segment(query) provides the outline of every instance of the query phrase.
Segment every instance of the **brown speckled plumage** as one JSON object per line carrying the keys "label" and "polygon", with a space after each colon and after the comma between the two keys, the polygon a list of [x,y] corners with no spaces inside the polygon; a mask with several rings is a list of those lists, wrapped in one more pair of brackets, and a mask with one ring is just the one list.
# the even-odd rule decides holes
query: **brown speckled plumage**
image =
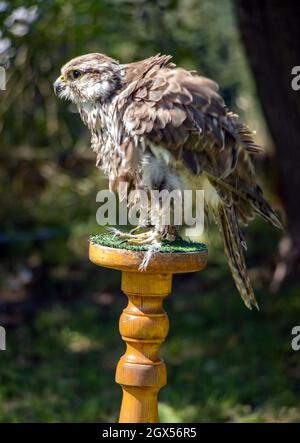
{"label": "brown speckled plumage", "polygon": [[[117,190],[119,181],[127,181],[133,188],[166,189],[171,190],[177,185],[184,189],[197,185],[200,189],[204,182],[208,190],[206,204],[209,211],[214,215],[224,243],[225,252],[237,287],[246,305],[250,308],[257,305],[246,269],[243,251],[245,244],[238,222],[246,224],[256,213],[275,226],[280,227],[279,220],[265,199],[257,183],[251,156],[262,150],[255,144],[250,130],[239,120],[238,116],[227,110],[218,90],[218,85],[211,80],[175,66],[167,55],[158,55],[138,62],[122,65],[112,59],[101,54],[88,54],[72,60],[62,68],[62,77],[55,82],[59,95],[74,102],[77,106],[83,121],[90,129],[92,136],[92,147],[97,155],[97,164],[108,176],[111,189]],[[75,70],[81,71],[78,79],[73,79]]]}

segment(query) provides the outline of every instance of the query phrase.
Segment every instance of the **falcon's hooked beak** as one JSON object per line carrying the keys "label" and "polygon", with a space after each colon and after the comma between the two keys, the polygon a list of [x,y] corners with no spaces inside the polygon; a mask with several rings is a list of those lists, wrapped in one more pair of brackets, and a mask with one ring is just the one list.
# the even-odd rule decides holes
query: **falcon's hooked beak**
{"label": "falcon's hooked beak", "polygon": [[65,78],[62,74],[61,76],[57,78],[55,82],[53,84],[54,91],[55,95],[58,95],[62,90],[65,83]]}

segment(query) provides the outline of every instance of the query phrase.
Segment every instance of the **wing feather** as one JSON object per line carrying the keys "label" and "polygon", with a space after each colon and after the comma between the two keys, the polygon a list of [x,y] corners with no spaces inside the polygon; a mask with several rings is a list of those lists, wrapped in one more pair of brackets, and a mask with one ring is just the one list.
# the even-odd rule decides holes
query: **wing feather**
{"label": "wing feather", "polygon": [[[117,106],[129,138],[135,139],[137,137],[170,151],[176,164],[184,165],[195,176],[203,174],[217,194],[217,200],[211,203],[211,209],[221,233],[230,268],[237,287],[246,305],[250,308],[257,305],[247,272],[243,251],[246,245],[238,223],[240,221],[246,224],[256,214],[277,227],[281,227],[279,219],[264,198],[261,189],[257,184],[254,168],[249,154],[258,154],[262,150],[255,144],[252,134],[248,127],[241,122],[236,114],[228,111],[218,91],[218,85],[211,80],[170,64],[170,57],[159,54],[155,57],[125,66],[124,88],[119,94]],[[127,156],[130,167],[124,169],[128,177],[134,168],[130,158],[134,153],[131,145],[127,150]]]}
{"label": "wing feather", "polygon": [[171,56],[158,55],[142,61],[125,66],[125,85],[120,94],[118,106],[126,129],[130,135],[143,137],[151,142],[171,151],[175,158],[182,161],[189,168],[193,174],[206,173],[211,182],[218,190],[220,196],[231,194],[238,217],[245,223],[256,213],[276,226],[280,225],[278,218],[265,200],[257,184],[250,154],[262,152],[260,147],[255,144],[252,133],[247,126],[242,123],[237,115],[227,110],[223,100],[218,91],[218,86],[214,81],[177,67],[170,62]]}

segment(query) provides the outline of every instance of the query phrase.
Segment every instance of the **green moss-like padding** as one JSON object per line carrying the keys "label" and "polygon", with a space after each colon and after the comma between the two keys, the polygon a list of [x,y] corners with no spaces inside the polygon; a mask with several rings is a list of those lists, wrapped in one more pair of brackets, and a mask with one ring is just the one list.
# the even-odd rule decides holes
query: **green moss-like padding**
{"label": "green moss-like padding", "polygon": [[[125,249],[135,251],[146,251],[149,247],[146,245],[132,245],[128,244],[126,240],[116,237],[114,238],[112,234],[96,234],[91,236],[89,240],[91,243],[118,249]],[[181,239],[178,239],[173,242],[164,241],[160,250],[160,252],[169,253],[176,253],[199,252],[203,252],[207,250],[206,245],[202,243],[196,243],[185,241]]]}

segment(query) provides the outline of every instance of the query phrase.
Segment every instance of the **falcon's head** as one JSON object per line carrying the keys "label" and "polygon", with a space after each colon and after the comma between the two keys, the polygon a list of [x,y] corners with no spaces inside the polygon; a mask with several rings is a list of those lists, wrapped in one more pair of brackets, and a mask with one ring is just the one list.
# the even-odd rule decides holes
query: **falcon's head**
{"label": "falcon's head", "polygon": [[74,58],[64,65],[61,70],[61,75],[54,83],[54,91],[59,97],[73,102],[78,105],[84,102],[92,102],[104,100],[111,96],[121,86],[122,69],[118,61],[99,53],[92,53]]}

